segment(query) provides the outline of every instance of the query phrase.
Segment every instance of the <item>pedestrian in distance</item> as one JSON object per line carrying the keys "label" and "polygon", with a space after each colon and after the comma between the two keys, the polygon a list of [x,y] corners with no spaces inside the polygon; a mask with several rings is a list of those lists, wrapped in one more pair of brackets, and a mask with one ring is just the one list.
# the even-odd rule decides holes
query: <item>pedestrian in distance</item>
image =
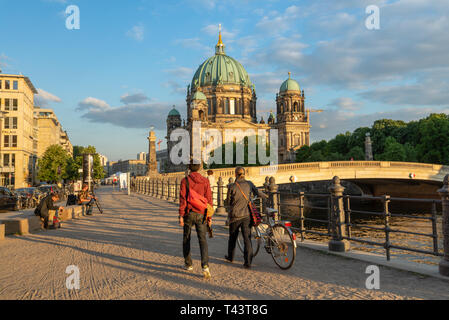
{"label": "pedestrian in distance", "polygon": [[253,253],[251,241],[251,229],[253,225],[249,203],[251,196],[257,195],[261,198],[269,198],[266,194],[258,190],[252,182],[245,180],[245,169],[242,167],[237,167],[235,171],[236,182],[229,188],[228,193],[229,204],[230,208],[228,213],[229,217],[229,230],[228,253],[225,257],[227,261],[232,263],[234,259],[234,254],[239,231],[241,231],[244,239],[244,268],[251,268]]}
{"label": "pedestrian in distance", "polygon": [[207,213],[203,206],[212,205],[212,195],[209,180],[201,175],[198,171],[200,170],[201,164],[189,164],[190,174],[185,177],[181,182],[180,187],[179,224],[183,229],[183,254],[185,262],[184,269],[188,271],[192,271],[193,267],[190,242],[192,229],[195,227],[199,242],[201,257],[201,265],[203,274],[205,279],[210,279],[211,275],[209,267],[208,246],[206,237],[207,227]]}

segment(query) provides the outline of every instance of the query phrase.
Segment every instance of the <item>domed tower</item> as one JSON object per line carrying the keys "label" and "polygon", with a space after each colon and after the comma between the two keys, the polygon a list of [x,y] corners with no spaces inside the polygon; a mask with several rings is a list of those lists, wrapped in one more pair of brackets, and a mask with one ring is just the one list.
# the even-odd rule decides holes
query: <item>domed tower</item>
{"label": "domed tower", "polygon": [[279,131],[279,159],[282,163],[295,161],[296,151],[305,145],[309,145],[310,143],[309,137],[310,127],[308,117],[307,118],[304,102],[305,100],[304,91],[301,90],[298,82],[291,78],[291,74],[289,71],[289,78],[281,85],[279,93],[276,97],[277,113],[277,127]]}
{"label": "domed tower", "polygon": [[245,119],[257,124],[256,109],[256,102],[257,98],[254,86],[251,82],[249,75],[240,63],[225,53],[225,46],[222,40],[221,29],[220,25],[219,37],[214,56],[208,59],[201,64],[197,70],[188,89],[186,101],[189,115],[194,106],[195,95],[200,91],[206,99],[206,120],[212,122],[224,122],[235,119]]}
{"label": "domed tower", "polygon": [[161,163],[161,167],[163,172],[171,172],[182,171],[184,168],[181,166],[175,166],[170,160],[170,156],[172,148],[178,143],[170,141],[170,137],[173,131],[177,129],[183,128],[181,116],[174,105],[173,108],[169,113],[166,121],[167,125],[167,136],[165,137],[167,142],[167,156],[165,160],[165,163]]}

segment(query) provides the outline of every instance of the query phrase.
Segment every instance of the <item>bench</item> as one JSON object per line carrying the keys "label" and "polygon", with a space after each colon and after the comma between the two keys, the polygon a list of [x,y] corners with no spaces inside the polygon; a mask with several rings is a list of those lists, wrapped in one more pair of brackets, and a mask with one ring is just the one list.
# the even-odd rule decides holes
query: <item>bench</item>
{"label": "bench", "polygon": [[[34,209],[32,210],[27,210],[23,212],[16,212],[0,215],[0,241],[2,234],[2,228],[4,228],[4,235],[23,235],[42,230],[43,226],[43,219],[34,215]],[[79,218],[85,215],[85,210],[84,206],[74,206],[66,207],[59,215],[60,221],[66,221]],[[56,211],[49,210],[49,225],[53,224],[53,219]]]}

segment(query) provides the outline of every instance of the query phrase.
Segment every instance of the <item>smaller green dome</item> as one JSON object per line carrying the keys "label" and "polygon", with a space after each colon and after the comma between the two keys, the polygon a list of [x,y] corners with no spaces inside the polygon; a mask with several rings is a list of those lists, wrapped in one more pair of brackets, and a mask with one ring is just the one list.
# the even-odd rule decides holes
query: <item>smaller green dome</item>
{"label": "smaller green dome", "polygon": [[192,99],[193,100],[207,100],[207,97],[200,91],[196,91],[193,96]]}
{"label": "smaller green dome", "polygon": [[288,79],[281,85],[280,92],[291,91],[299,91],[301,90],[298,82],[292,79],[291,78],[291,74],[289,71],[289,79]]}
{"label": "smaller green dome", "polygon": [[173,109],[170,111],[168,116],[170,117],[171,116],[180,116],[180,114],[176,109],[174,106]]}

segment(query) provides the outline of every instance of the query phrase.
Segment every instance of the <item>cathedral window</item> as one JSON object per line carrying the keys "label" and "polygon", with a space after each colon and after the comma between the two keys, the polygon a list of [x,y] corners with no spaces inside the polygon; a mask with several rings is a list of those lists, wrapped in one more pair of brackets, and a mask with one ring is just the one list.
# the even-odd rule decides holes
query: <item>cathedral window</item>
{"label": "cathedral window", "polygon": [[234,115],[235,113],[235,101],[234,99],[230,99],[229,101],[230,105],[230,114]]}
{"label": "cathedral window", "polygon": [[229,105],[229,99],[224,99],[225,109],[224,113],[227,114],[231,113],[230,112]]}

